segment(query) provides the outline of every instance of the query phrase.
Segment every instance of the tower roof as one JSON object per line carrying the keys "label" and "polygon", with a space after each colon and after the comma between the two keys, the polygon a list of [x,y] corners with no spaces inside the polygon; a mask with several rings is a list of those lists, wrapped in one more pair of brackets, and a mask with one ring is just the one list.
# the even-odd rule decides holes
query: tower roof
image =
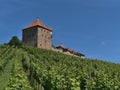
{"label": "tower roof", "polygon": [[44,25],[39,19],[36,19],[36,20],[25,28],[25,29],[30,28],[36,26],[37,26],[41,27],[50,31],[52,31],[52,28],[49,28]]}

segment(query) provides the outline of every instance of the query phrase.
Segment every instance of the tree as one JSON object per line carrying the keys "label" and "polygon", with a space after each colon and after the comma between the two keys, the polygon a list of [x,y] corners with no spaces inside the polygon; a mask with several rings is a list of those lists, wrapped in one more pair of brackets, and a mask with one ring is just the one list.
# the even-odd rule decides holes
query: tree
{"label": "tree", "polygon": [[17,36],[13,36],[11,40],[10,40],[8,44],[12,46],[16,46],[21,47],[22,46],[22,42],[19,40]]}

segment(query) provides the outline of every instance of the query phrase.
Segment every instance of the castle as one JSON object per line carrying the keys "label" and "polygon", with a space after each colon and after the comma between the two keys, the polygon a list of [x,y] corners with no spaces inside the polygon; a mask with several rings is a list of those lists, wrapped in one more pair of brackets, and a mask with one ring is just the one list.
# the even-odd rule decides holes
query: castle
{"label": "castle", "polygon": [[49,28],[44,25],[38,18],[37,20],[36,20],[31,24],[24,29],[23,29],[22,33],[22,37],[23,43],[25,46],[33,46],[34,47],[47,49],[51,50],[52,48],[52,28]]}
{"label": "castle", "polygon": [[22,37],[23,45],[26,46],[30,46],[40,48],[51,50],[58,51],[56,52],[61,52],[65,54],[73,55],[76,56],[82,57],[86,56],[80,53],[75,51],[68,48],[66,48],[62,45],[56,47],[52,47],[52,28],[49,28],[42,23],[42,22],[38,19],[36,20],[32,23],[22,30]]}

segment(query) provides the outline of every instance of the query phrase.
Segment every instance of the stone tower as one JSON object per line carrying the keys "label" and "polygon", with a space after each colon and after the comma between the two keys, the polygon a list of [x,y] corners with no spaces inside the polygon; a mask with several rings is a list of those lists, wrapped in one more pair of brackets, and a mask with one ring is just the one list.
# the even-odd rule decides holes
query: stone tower
{"label": "stone tower", "polygon": [[22,33],[22,37],[23,43],[25,46],[33,46],[34,47],[48,49],[48,50],[52,49],[52,29],[47,27],[38,19],[36,20],[31,24],[24,29],[23,29]]}

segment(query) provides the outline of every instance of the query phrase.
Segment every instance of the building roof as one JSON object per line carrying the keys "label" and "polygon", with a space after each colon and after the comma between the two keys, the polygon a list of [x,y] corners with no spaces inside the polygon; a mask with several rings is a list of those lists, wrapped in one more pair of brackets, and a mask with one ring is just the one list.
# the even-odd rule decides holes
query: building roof
{"label": "building roof", "polygon": [[52,31],[52,28],[49,28],[42,23],[39,19],[36,19],[36,20],[25,28],[26,29],[37,26],[41,27],[50,31]]}
{"label": "building roof", "polygon": [[77,52],[68,48],[66,48],[62,45],[55,47],[61,49],[62,49],[67,51],[71,53],[72,54],[79,56],[86,56],[84,54]]}

